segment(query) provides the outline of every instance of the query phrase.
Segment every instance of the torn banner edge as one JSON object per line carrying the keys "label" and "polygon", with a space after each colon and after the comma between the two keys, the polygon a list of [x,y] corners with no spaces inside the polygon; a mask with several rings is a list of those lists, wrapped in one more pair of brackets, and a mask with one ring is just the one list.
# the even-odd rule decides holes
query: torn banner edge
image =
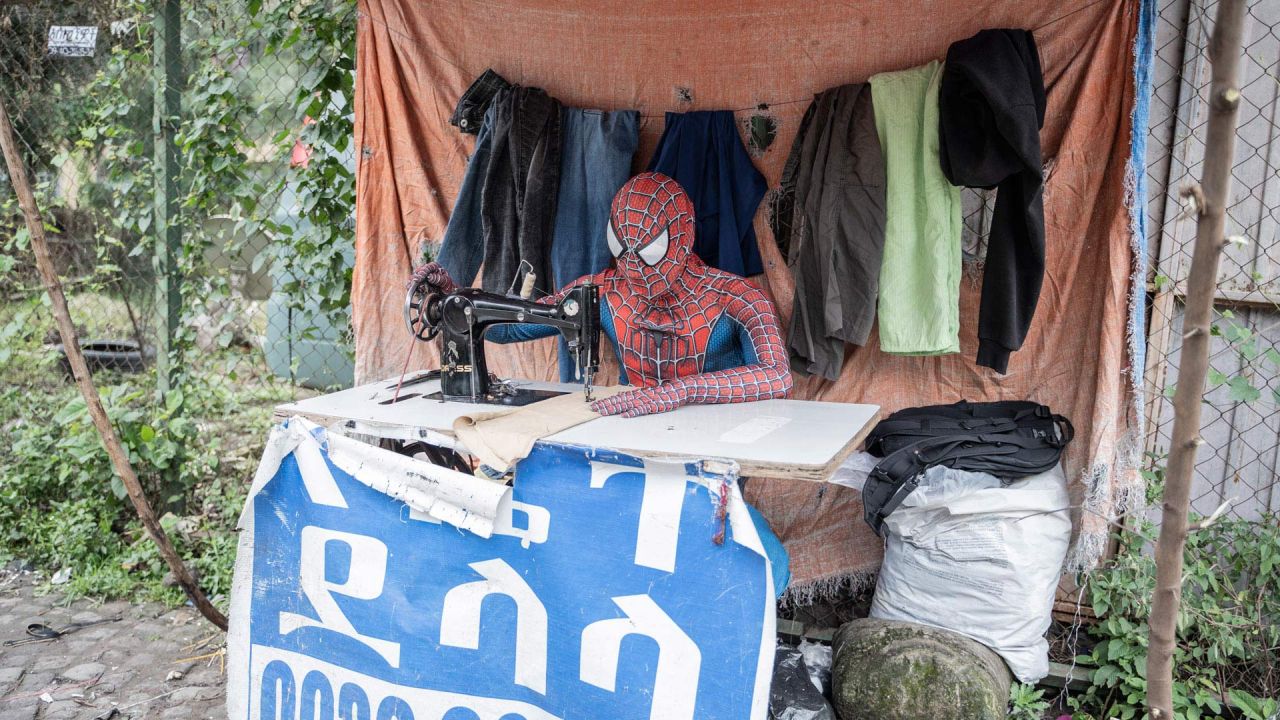
{"label": "torn banner edge", "polygon": [[754,720],[765,720],[769,710],[769,703],[776,648],[776,603],[772,564],[749,512],[739,484],[739,466],[735,461],[698,461],[698,480],[705,481],[708,473],[717,473],[727,481],[717,488],[710,488],[712,499],[717,498],[721,491],[729,493],[726,504],[728,521],[733,541],[753,551],[763,559],[765,583],[761,643],[757,663],[750,718]]}
{"label": "torn banner edge", "polygon": [[[368,487],[403,502],[411,509],[485,538],[491,537],[500,506],[510,499],[510,487],[384,450],[331,432],[296,415],[272,429],[248,495],[252,500],[276,474],[283,459],[291,453],[295,454],[303,480],[314,502],[346,507],[324,459],[325,452],[334,465]],[[244,530],[250,507],[247,501],[237,528]]]}
{"label": "torn banner edge", "polygon": [[228,639],[226,711],[229,718],[247,717],[249,687],[250,608],[253,591],[254,522],[253,507],[256,497],[276,475],[284,458],[295,453],[303,483],[314,502],[339,507],[346,505],[325,459],[363,484],[396,499],[415,510],[486,538],[491,537],[500,506],[510,506],[511,488],[403,456],[331,432],[296,415],[272,428],[237,524],[238,538],[230,605]]}
{"label": "torn banner edge", "polygon": [[1129,358],[1128,379],[1131,406],[1127,409],[1134,426],[1118,433],[1112,462],[1097,461],[1081,473],[1080,482],[1084,492],[1081,502],[1081,517],[1091,515],[1107,519],[1101,528],[1086,531],[1082,525],[1068,552],[1065,569],[1074,573],[1088,573],[1096,568],[1107,552],[1114,521],[1142,504],[1145,496],[1145,482],[1141,475],[1143,441],[1147,423],[1144,388],[1147,350],[1146,281],[1149,269],[1147,148],[1155,56],[1156,0],[1137,0],[1137,27],[1132,48],[1134,92],[1130,121],[1130,153],[1125,170],[1125,202],[1128,213],[1129,246],[1132,257],[1126,333]]}

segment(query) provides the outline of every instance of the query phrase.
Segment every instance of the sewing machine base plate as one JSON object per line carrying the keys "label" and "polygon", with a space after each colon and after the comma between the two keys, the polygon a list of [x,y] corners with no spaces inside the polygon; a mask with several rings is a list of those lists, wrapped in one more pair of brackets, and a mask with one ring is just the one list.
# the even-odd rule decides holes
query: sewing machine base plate
{"label": "sewing machine base plate", "polygon": [[[525,406],[543,400],[562,395],[569,394],[568,392],[525,388],[516,388],[513,394],[489,395],[473,404],[484,404],[504,406]],[[437,391],[423,396],[427,400],[472,403],[469,398],[445,398],[441,392]]]}

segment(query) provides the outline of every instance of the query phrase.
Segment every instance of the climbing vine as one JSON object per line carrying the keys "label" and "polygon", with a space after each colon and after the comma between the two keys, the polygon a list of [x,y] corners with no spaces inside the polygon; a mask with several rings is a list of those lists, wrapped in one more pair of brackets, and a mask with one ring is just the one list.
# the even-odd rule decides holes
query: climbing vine
{"label": "climbing vine", "polygon": [[264,221],[263,225],[273,236],[273,258],[286,270],[284,290],[292,297],[305,298],[324,313],[345,312],[349,306],[354,229],[355,181],[352,149],[354,96],[355,0],[301,1],[266,4],[257,0],[247,4],[255,27],[266,41],[264,51],[268,56],[287,57],[306,70],[298,81],[291,98],[301,134],[283,130],[273,139],[278,143],[298,143],[306,158],[264,191],[278,195],[295,189],[300,212],[309,222],[305,225]]}

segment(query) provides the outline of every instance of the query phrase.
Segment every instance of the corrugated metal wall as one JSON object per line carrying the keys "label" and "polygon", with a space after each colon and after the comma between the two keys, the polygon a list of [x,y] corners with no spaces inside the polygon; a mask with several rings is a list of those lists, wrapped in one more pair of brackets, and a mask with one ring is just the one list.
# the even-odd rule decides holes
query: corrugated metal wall
{"label": "corrugated metal wall", "polygon": [[[1232,188],[1228,210],[1228,234],[1241,236],[1247,242],[1229,245],[1221,262],[1217,329],[1213,345],[1211,382],[1216,385],[1206,397],[1202,435],[1205,442],[1198,455],[1193,500],[1194,511],[1207,515],[1225,501],[1232,500],[1231,515],[1252,518],[1280,509],[1280,495],[1274,489],[1280,452],[1280,257],[1277,221],[1280,217],[1280,136],[1277,99],[1280,95],[1280,0],[1251,0]],[[1181,342],[1182,296],[1190,262],[1195,222],[1183,213],[1179,189],[1197,181],[1204,154],[1208,73],[1207,47],[1217,3],[1200,0],[1168,0],[1160,5],[1148,158],[1150,193],[1148,208],[1152,259],[1149,352],[1147,368],[1148,450],[1156,456],[1167,452],[1173,416],[1169,400],[1177,370]]]}

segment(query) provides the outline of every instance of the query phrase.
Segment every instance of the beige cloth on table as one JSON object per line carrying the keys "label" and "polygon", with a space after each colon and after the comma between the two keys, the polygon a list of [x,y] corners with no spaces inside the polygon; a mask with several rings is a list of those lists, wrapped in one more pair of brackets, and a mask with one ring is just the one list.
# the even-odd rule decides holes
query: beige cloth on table
{"label": "beige cloth on table", "polygon": [[[457,418],[453,424],[455,436],[469,452],[491,468],[504,473],[519,460],[527,456],[537,440],[600,417],[583,398],[581,393],[575,391],[524,406],[472,413]],[[602,399],[633,388],[623,386],[593,387],[593,399]]]}

